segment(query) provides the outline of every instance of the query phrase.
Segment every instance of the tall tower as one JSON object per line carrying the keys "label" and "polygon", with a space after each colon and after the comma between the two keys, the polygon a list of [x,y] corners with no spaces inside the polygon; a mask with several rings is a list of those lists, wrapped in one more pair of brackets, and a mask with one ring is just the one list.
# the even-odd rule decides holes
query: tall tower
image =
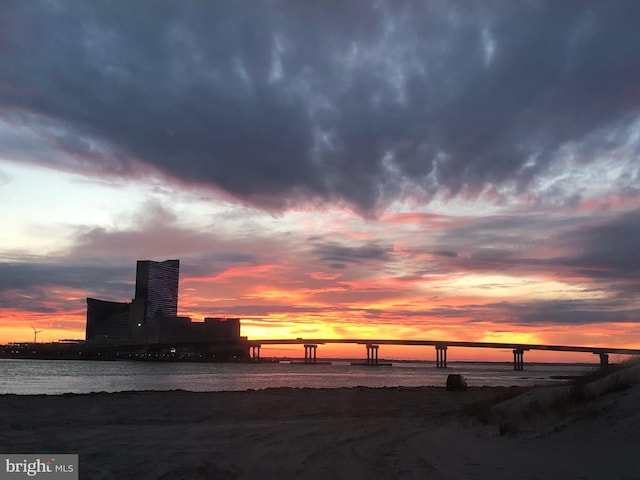
{"label": "tall tower", "polygon": [[144,302],[144,324],[153,318],[172,317],[177,317],[178,292],[179,270],[179,260],[168,260],[161,262],[146,260],[137,261],[136,285],[134,302]]}

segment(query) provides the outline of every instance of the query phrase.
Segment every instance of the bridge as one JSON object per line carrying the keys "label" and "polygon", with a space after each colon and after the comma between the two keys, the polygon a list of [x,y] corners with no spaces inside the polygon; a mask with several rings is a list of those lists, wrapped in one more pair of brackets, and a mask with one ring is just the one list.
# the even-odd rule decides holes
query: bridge
{"label": "bridge", "polygon": [[245,337],[231,340],[207,341],[175,341],[158,343],[90,344],[38,343],[12,344],[0,347],[0,357],[67,359],[115,359],[122,353],[138,354],[145,358],[160,358],[162,352],[183,348],[190,349],[197,353],[202,360],[217,361],[250,359],[260,362],[260,348],[265,345],[302,345],[304,349],[304,364],[328,363],[317,361],[317,350],[319,345],[328,344],[351,344],[364,345],[366,349],[366,362],[357,363],[370,366],[390,365],[378,361],[379,346],[389,345],[400,346],[431,346],[435,348],[437,368],[447,368],[447,350],[451,347],[508,349],[513,351],[513,365],[515,370],[524,370],[524,352],[535,350],[565,352],[592,353],[599,356],[601,366],[607,367],[610,354],[640,356],[640,349],[606,347],[530,344],[503,342],[475,342],[446,340],[368,339],[302,339],[256,339],[250,340]]}
{"label": "bridge", "polygon": [[609,355],[613,354],[628,355],[640,355],[640,349],[603,347],[531,344],[500,342],[479,342],[457,341],[427,340],[378,339],[270,339],[248,340],[251,356],[256,361],[260,361],[260,350],[262,345],[303,345],[305,353],[305,363],[312,364],[317,363],[317,346],[325,344],[357,344],[366,346],[367,358],[366,365],[376,366],[380,365],[378,361],[378,351],[380,345],[412,346],[435,346],[437,368],[447,368],[447,348],[454,347],[508,349],[512,350],[514,370],[524,370],[524,352],[534,350],[587,353],[591,353],[599,356],[601,366],[606,367],[609,362]]}

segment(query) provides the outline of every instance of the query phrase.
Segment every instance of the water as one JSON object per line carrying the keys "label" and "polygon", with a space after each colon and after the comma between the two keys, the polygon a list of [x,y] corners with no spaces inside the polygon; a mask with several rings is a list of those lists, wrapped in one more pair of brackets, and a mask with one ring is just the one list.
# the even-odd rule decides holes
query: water
{"label": "water", "polygon": [[348,362],[335,362],[330,365],[292,365],[288,363],[175,363],[120,361],[113,362],[85,361],[0,359],[0,394],[48,394],[106,392],[138,390],[154,390],[165,391],[177,389],[193,391],[214,391],[260,389],[272,387],[329,388],[364,386],[368,387],[419,386],[444,386],[448,373],[462,373],[470,386],[525,386],[547,384],[561,381],[550,377],[578,375],[590,372],[599,366],[584,364],[525,364],[525,371],[514,371],[511,363],[480,363],[450,362],[448,369],[436,369],[433,363],[409,362],[374,368],[362,366],[353,366]]}

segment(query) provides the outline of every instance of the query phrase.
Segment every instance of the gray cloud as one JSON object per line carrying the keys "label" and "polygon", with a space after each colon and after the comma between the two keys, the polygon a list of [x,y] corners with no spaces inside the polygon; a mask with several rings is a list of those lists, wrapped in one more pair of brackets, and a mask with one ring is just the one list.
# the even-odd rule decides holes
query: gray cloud
{"label": "gray cloud", "polygon": [[350,246],[344,245],[334,242],[327,242],[315,245],[313,249],[313,254],[320,258],[321,261],[327,263],[334,268],[345,268],[346,265],[352,264],[384,262],[390,260],[393,249],[392,245],[383,245],[377,242],[372,242],[359,246]]}
{"label": "gray cloud", "polygon": [[577,256],[567,261],[573,265],[596,272],[596,275],[625,277],[640,282],[640,222],[640,209],[616,217],[605,223],[587,228],[582,228],[571,238],[564,238],[568,242],[573,244],[581,251]]}
{"label": "gray cloud", "polygon": [[259,260],[257,256],[249,253],[237,251],[217,251],[213,253],[201,254],[192,256],[181,262],[180,270],[182,275],[192,278],[205,278],[220,272],[232,266],[251,264],[257,264]]}
{"label": "gray cloud", "polygon": [[37,259],[33,257],[29,263],[0,262],[0,292],[5,306],[15,306],[19,304],[27,310],[40,309],[47,303],[46,299],[54,296],[50,291],[53,286],[64,286],[83,292],[88,291],[93,296],[107,295],[115,300],[131,298],[133,294],[133,284],[135,280],[135,264],[126,266],[77,261],[73,262],[67,259],[61,259],[55,262],[43,258]]}
{"label": "gray cloud", "polygon": [[[432,272],[501,272],[513,275],[528,275],[545,278],[557,278],[565,281],[591,285],[595,289],[625,303],[637,296],[640,278],[640,209],[619,213],[604,210],[569,216],[564,212],[549,212],[545,214],[525,214],[497,215],[468,219],[462,226],[436,232],[432,238],[434,249],[419,246],[411,249],[412,255],[432,254],[428,263],[416,262],[416,272],[427,276]],[[455,251],[457,256],[444,254]]]}
{"label": "gray cloud", "polygon": [[447,250],[438,250],[433,252],[432,251],[433,255],[451,258],[455,258],[459,255],[456,252]]}
{"label": "gray cloud", "polygon": [[618,301],[596,300],[559,300],[505,305],[505,311],[510,317],[506,322],[523,325],[546,324],[582,325],[616,323],[636,323],[640,309],[627,305],[621,305]]}
{"label": "gray cloud", "polygon": [[181,179],[214,185],[243,201],[274,210],[296,201],[341,201],[364,213],[372,213],[399,196],[440,191],[474,196],[488,187],[513,186],[523,191],[560,159],[568,143],[583,165],[620,144],[628,144],[627,154],[638,155],[638,142],[631,141],[630,125],[638,118],[640,74],[637,52],[640,36],[637,23],[640,5],[630,2],[480,4],[474,7],[465,2],[319,2],[267,1],[256,4],[149,1],[88,2],[69,0],[58,2],[9,2],[0,7],[4,30],[0,43],[0,115],[27,118],[47,126],[46,142],[54,142],[64,154],[56,158],[35,155],[34,161],[87,171],[87,160],[110,174],[133,172],[137,158]]}

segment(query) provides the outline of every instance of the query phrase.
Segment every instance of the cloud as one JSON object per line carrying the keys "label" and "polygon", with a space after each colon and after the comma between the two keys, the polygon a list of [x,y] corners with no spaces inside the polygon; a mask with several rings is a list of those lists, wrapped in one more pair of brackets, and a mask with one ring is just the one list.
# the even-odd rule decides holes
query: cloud
{"label": "cloud", "polygon": [[446,257],[451,258],[455,258],[459,255],[457,253],[453,251],[443,250],[438,250],[433,252],[433,255]]}
{"label": "cloud", "polygon": [[247,222],[238,233],[229,222],[218,223],[218,219],[212,215],[211,223],[189,223],[189,218],[182,218],[181,214],[167,201],[152,199],[144,202],[120,217],[117,225],[101,226],[75,226],[71,248],[58,252],[61,257],[70,258],[105,259],[116,259],[122,262],[133,262],[138,259],[146,258],[155,259],[178,258],[185,260],[184,267],[195,276],[204,276],[234,263],[255,263],[258,259],[280,254],[287,248],[289,240],[276,234],[270,234],[260,231],[260,226]]}
{"label": "cloud", "polygon": [[574,242],[581,248],[581,253],[572,261],[575,265],[585,268],[602,269],[616,272],[619,275],[638,278],[637,274],[640,270],[640,209],[617,216],[605,223],[582,229],[574,238]]}
{"label": "cloud", "polygon": [[559,241],[565,248],[576,253],[553,260],[556,264],[569,266],[577,275],[591,279],[593,283],[606,290],[624,304],[636,305],[640,286],[640,208],[611,218],[606,221],[580,228],[571,233],[561,237]]}
{"label": "cloud", "polygon": [[[624,144],[628,155],[638,154],[639,141],[632,127],[640,112],[640,67],[635,56],[640,37],[635,20],[640,6],[630,2],[590,2],[579,9],[569,4],[533,3],[468,5],[455,2],[370,2],[358,3],[267,1],[256,4],[149,1],[83,2],[69,0],[58,2],[9,2],[0,7],[4,24],[10,25],[0,40],[0,116],[19,118],[42,133],[38,140],[64,155],[33,155],[31,160],[61,168],[93,169],[111,174],[132,174],[139,160],[182,180],[214,186],[242,201],[265,209],[281,209],[298,202],[340,202],[368,216],[400,197],[430,198],[437,193],[474,197],[490,189],[541,192],[539,183],[571,154],[582,169],[600,161],[611,149]],[[580,192],[581,186],[561,184],[561,197],[570,198]],[[19,155],[18,139],[0,153]],[[3,136],[34,136],[26,129]]]}
{"label": "cloud", "polygon": [[335,242],[325,242],[315,244],[312,253],[318,257],[320,261],[328,263],[333,268],[344,268],[349,264],[359,264],[364,263],[368,264],[385,262],[390,260],[393,249],[393,245],[384,245],[377,242],[371,242],[358,246],[353,246],[345,245]]}
{"label": "cloud", "polygon": [[633,304],[639,287],[640,255],[640,208],[629,210],[611,211],[607,209],[571,214],[561,210],[504,213],[465,219],[445,230],[435,229],[428,240],[421,243],[418,236],[404,239],[408,244],[405,253],[414,269],[413,274],[428,279],[431,274],[444,275],[505,275],[514,279],[521,278],[564,283],[572,288],[595,291],[595,298],[601,299],[603,295],[626,304]]}
{"label": "cloud", "polygon": [[613,323],[636,323],[640,309],[631,305],[622,305],[617,301],[610,301],[600,299],[596,300],[558,300],[532,303],[504,304],[503,312],[508,315],[506,323],[526,326],[533,325],[589,325]]}
{"label": "cloud", "polygon": [[[60,303],[55,308],[64,309],[63,305],[70,300],[64,296],[69,292],[73,292],[84,301],[83,292],[91,290],[93,296],[105,293],[111,297],[119,299],[129,298],[133,295],[132,287],[135,277],[135,265],[126,265],[102,264],[80,260],[58,259],[54,261],[44,258],[31,258],[29,262],[0,262],[0,293],[3,299],[3,306],[7,308],[20,306],[29,311],[46,311],[54,307],[46,306],[56,297]],[[62,288],[64,293],[56,292]]]}

